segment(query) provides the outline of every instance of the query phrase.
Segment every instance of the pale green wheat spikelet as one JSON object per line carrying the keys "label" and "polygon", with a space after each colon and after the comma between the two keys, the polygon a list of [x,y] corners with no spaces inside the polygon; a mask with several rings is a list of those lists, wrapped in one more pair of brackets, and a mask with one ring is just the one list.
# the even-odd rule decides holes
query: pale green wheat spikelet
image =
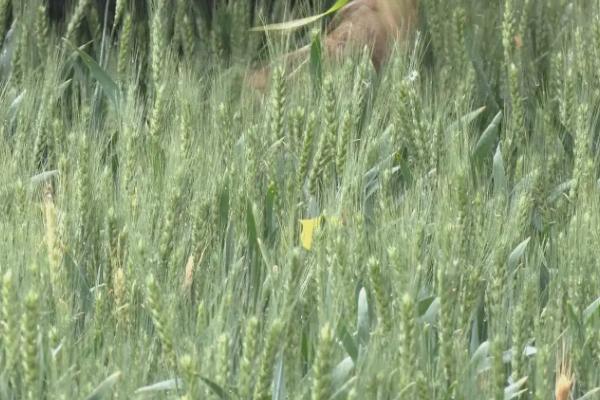
{"label": "pale green wheat spikelet", "polygon": [[[559,99],[562,93],[563,83],[563,74],[564,56],[562,51],[555,51],[550,58],[548,92],[549,97],[555,104],[559,104]],[[561,120],[562,123],[562,117]]]}
{"label": "pale green wheat spikelet", "polygon": [[121,18],[124,14],[128,0],[116,0],[114,15],[113,28],[114,29],[120,21]]}
{"label": "pale green wheat spikelet", "polygon": [[504,53],[504,59],[505,65],[511,65],[514,61],[512,57],[513,51],[513,43],[515,19],[514,10],[513,0],[505,0],[504,5],[504,9],[502,25],[502,42]]}
{"label": "pale green wheat spikelet", "polygon": [[[566,70],[563,72],[564,76],[562,79],[557,77],[560,81],[560,87],[563,89],[558,97],[559,103],[559,114],[561,122],[566,128],[571,130],[574,129],[574,120],[576,109],[576,104],[575,73],[570,62],[567,62]],[[567,54],[568,60],[572,59],[572,54]],[[562,67],[560,71],[564,71]]]}
{"label": "pale green wheat spikelet", "polygon": [[7,370],[11,370],[15,365],[19,351],[19,322],[18,318],[20,314],[20,309],[14,279],[10,270],[3,275],[2,284],[2,312],[0,328],[2,333],[0,336],[4,354],[4,366]]}
{"label": "pale green wheat spikelet", "polygon": [[396,128],[395,142],[403,143],[410,150],[409,157],[414,162],[414,155],[412,151],[414,149],[415,143],[414,136],[415,138],[414,130],[412,124],[412,119],[410,103],[411,103],[409,87],[409,83],[406,79],[402,79],[399,84],[396,91],[398,96],[397,104],[394,115],[395,119],[394,124]]}
{"label": "pale green wheat spikelet", "polygon": [[256,400],[267,400],[272,397],[271,390],[272,376],[274,368],[275,357],[279,349],[280,345],[281,334],[285,325],[281,320],[277,319],[272,324],[265,342],[257,377],[253,399]]}
{"label": "pale green wheat spikelet", "polygon": [[334,158],[337,145],[337,123],[336,100],[336,95],[333,78],[330,76],[325,79],[324,84],[325,103],[324,108],[325,129],[324,136],[326,141],[320,158],[317,162],[319,168],[324,175],[325,180],[329,174],[328,165]]}
{"label": "pale green wheat spikelet", "polygon": [[152,273],[147,278],[146,287],[147,285],[147,302],[153,323],[156,329],[162,345],[163,354],[167,360],[168,366],[174,369],[176,366],[176,355],[172,339],[173,337],[170,325],[166,317],[166,314],[161,301],[160,290]]}
{"label": "pale green wheat spikelet", "polygon": [[226,385],[229,381],[230,368],[229,365],[229,334],[223,333],[218,337],[217,342],[217,369],[216,382],[221,385]]}
{"label": "pale green wheat spikelet", "polygon": [[440,3],[439,5],[440,0],[425,0],[424,3],[429,27],[434,49],[438,64],[443,64],[443,49],[445,48],[444,39],[445,35],[443,31],[443,25],[441,17],[440,19],[441,10]]}
{"label": "pale green wheat spikelet", "polygon": [[117,216],[116,218],[114,207],[111,206],[108,210],[106,214],[106,232],[108,236],[108,255],[111,275],[121,266],[120,253],[119,230],[117,226]]}
{"label": "pale green wheat spikelet", "polygon": [[166,0],[156,0],[154,5],[151,28],[151,76],[156,89],[160,87],[162,72],[164,65],[164,58],[166,54],[167,44],[164,10]]}
{"label": "pale green wheat spikelet", "polygon": [[316,124],[316,115],[313,111],[308,115],[307,119],[303,142],[302,147],[302,151],[300,159],[299,171],[298,176],[298,180],[301,186],[303,185],[306,177],[308,173],[313,153],[313,146]]}
{"label": "pale green wheat spikelet", "polygon": [[153,107],[150,119],[149,135],[152,147],[157,148],[160,144],[161,130],[163,125],[162,121],[165,105],[165,84],[161,84],[157,89]]}
{"label": "pale green wheat spikelet", "polygon": [[310,170],[308,177],[308,190],[311,195],[316,196],[318,188],[318,181],[322,174],[322,161],[324,158],[323,154],[326,143],[326,135],[323,133],[321,133],[317,147]]}
{"label": "pale green wheat spikelet", "polygon": [[415,305],[411,296],[406,293],[402,299],[402,307],[400,339],[400,361],[402,366],[400,370],[401,378],[401,387],[404,387],[409,384],[416,368],[417,351],[415,337],[416,339],[416,328]]}
{"label": "pale green wheat spikelet", "polygon": [[10,0],[0,0],[0,40],[4,40],[4,28],[6,24],[8,9],[10,4]]}
{"label": "pale green wheat spikelet", "polygon": [[572,186],[569,194],[571,198],[575,199],[579,193],[582,193],[581,187],[586,184],[593,173],[593,162],[589,153],[588,144],[588,110],[589,108],[586,101],[581,101],[579,105],[575,122],[576,128],[574,150],[574,160],[573,175],[574,183]]}
{"label": "pale green wheat spikelet", "polygon": [[466,331],[469,329],[472,315],[474,309],[478,298],[481,285],[483,268],[479,265],[475,266],[471,264],[463,265],[469,273],[466,279],[465,286],[462,295],[462,300],[460,306],[460,315],[462,319],[460,328]]}
{"label": "pale green wheat spikelet", "polygon": [[[508,74],[511,106],[511,132],[513,132],[511,139],[507,144],[509,151],[515,146],[520,143],[523,135],[524,115],[523,103],[520,86],[520,73],[519,68],[513,62],[509,66]],[[516,138],[513,136],[518,135]]]}
{"label": "pale green wheat spikelet", "polygon": [[112,279],[114,300],[117,317],[117,323],[126,329],[130,329],[130,317],[129,306],[127,303],[129,295],[128,293],[127,280],[124,268],[119,267],[114,271]]}
{"label": "pale green wheat spikelet", "polygon": [[303,107],[296,107],[291,113],[290,118],[289,129],[289,133],[287,139],[287,145],[290,151],[291,152],[296,151],[299,143],[302,139],[303,134],[302,129],[302,124],[305,118],[305,112]]}
{"label": "pale green wheat spikelet", "polygon": [[[133,26],[132,17],[130,12],[126,12],[121,29],[119,40],[119,44],[117,60],[117,70],[118,76],[121,81],[125,80],[125,77],[130,63],[132,43],[133,34],[132,33]],[[119,1],[123,2],[126,0],[121,0]]]}
{"label": "pale green wheat spikelet", "polygon": [[159,265],[164,268],[168,267],[169,263],[174,247],[174,239],[173,241],[175,227],[177,226],[179,213],[178,212],[182,195],[182,186],[181,188],[184,172],[184,166],[180,165],[175,173],[175,183],[171,190],[166,207],[165,214],[161,227],[161,231],[159,239],[158,254]]}
{"label": "pale green wheat spikelet", "polygon": [[576,26],[573,34],[573,38],[575,53],[574,64],[575,62],[575,70],[582,74],[583,78],[587,76],[589,61],[589,53],[586,48],[583,37],[582,29],[580,26]]}
{"label": "pale green wheat spikelet", "polygon": [[126,142],[125,149],[125,160],[123,170],[123,181],[124,187],[130,195],[133,195],[134,189],[134,182],[137,182],[134,178],[136,174],[137,151],[136,151],[139,141],[139,130],[129,124],[125,123],[123,129]]}
{"label": "pale green wheat spikelet", "polygon": [[34,144],[34,170],[40,172],[50,169],[52,161],[52,136],[46,127],[40,126],[37,131],[37,135]]}
{"label": "pale green wheat spikelet", "polygon": [[216,113],[215,120],[217,130],[223,138],[223,142],[222,145],[225,152],[232,147],[233,141],[232,129],[233,123],[233,117],[230,108],[222,102],[217,105],[216,109]]}
{"label": "pale green wheat spikelet", "polygon": [[426,129],[421,115],[422,106],[420,103],[420,99],[413,83],[411,83],[408,78],[403,81],[408,87],[408,98],[410,106],[410,128],[412,133],[413,149],[418,167],[419,165],[422,172],[428,164],[427,160],[428,160],[427,150],[429,149]]}
{"label": "pale green wheat spikelet", "polygon": [[188,159],[191,155],[192,151],[192,133],[191,116],[191,112],[190,108],[188,104],[182,104],[180,114],[180,153],[184,159]]}
{"label": "pale green wheat spikelet", "polygon": [[90,6],[91,0],[79,0],[72,14],[68,24],[67,29],[65,36],[68,41],[75,40],[74,35],[76,31],[80,25],[84,17],[86,11]]}
{"label": "pale green wheat spikelet", "polygon": [[78,158],[76,174],[76,181],[77,217],[78,221],[77,226],[79,227],[78,236],[79,243],[83,243],[85,236],[88,232],[92,213],[92,187],[89,168],[90,151],[90,147],[88,135],[84,133],[80,135],[80,153]]}
{"label": "pale green wheat spikelet", "polygon": [[188,13],[186,13],[183,18],[183,24],[182,28],[183,32],[183,38],[184,50],[185,54],[189,57],[194,54],[196,40],[195,40],[193,20],[190,17]]}
{"label": "pale green wheat spikelet", "polygon": [[344,172],[344,168],[346,164],[346,160],[351,138],[353,123],[352,116],[346,111],[343,116],[342,120],[341,133],[340,139],[337,147],[336,164],[336,173],[339,179],[343,176]]}
{"label": "pale green wheat spikelet", "polygon": [[48,22],[47,8],[45,3],[43,3],[38,6],[36,15],[35,26],[35,35],[38,49],[41,60],[45,60],[48,52],[49,43],[48,42],[49,29]]}
{"label": "pale green wheat spikelet", "polygon": [[11,62],[12,70],[12,74],[19,83],[21,83],[27,71],[26,70],[29,65],[27,62],[28,48],[30,44],[29,39],[29,30],[24,28],[25,27],[21,27],[15,32],[16,38],[15,37],[14,51],[13,56]]}
{"label": "pale green wheat spikelet", "polygon": [[466,14],[464,8],[458,5],[454,10],[452,16],[452,24],[450,45],[448,47],[451,54],[451,59],[452,65],[457,66],[461,72],[466,65],[467,56],[464,41],[464,35],[466,20]]}
{"label": "pale green wheat spikelet", "polygon": [[320,331],[316,357],[313,368],[312,400],[326,400],[330,398],[331,392],[331,370],[333,350],[333,332],[328,323]]}
{"label": "pale green wheat spikelet", "polygon": [[38,399],[40,394],[38,381],[40,373],[39,366],[38,329],[39,311],[38,296],[36,292],[30,291],[25,299],[25,311],[22,322],[21,341],[21,347],[25,386],[27,391],[27,399]]}
{"label": "pale green wheat spikelet", "polygon": [[491,323],[494,329],[501,329],[503,322],[502,311],[503,313],[504,285],[506,272],[504,266],[504,248],[506,247],[503,243],[498,244],[494,255],[493,268],[491,272],[491,276],[488,279],[489,282],[486,294],[486,304],[488,308],[488,313],[492,319]]}
{"label": "pale green wheat spikelet", "polygon": [[207,323],[207,312],[204,300],[202,300],[198,305],[196,311],[196,332],[202,332],[206,329]]}
{"label": "pale green wheat spikelet", "polygon": [[504,390],[506,383],[504,364],[502,359],[503,355],[502,340],[497,334],[491,341],[490,348],[490,354],[492,367],[491,368],[491,387],[492,395],[494,400],[504,400]]}
{"label": "pale green wheat spikelet", "polygon": [[242,358],[240,362],[239,383],[239,390],[240,398],[245,399],[249,399],[252,393],[253,385],[254,365],[257,354],[258,324],[258,319],[255,317],[251,317],[246,324],[243,341],[243,349]]}
{"label": "pale green wheat spikelet", "polygon": [[350,109],[350,114],[352,121],[353,128],[360,132],[362,115],[367,101],[367,93],[369,85],[367,79],[369,70],[367,69],[371,66],[370,53],[367,47],[365,47],[362,52],[360,61],[354,77],[352,92],[352,101]]}
{"label": "pale green wheat spikelet", "polygon": [[514,314],[513,312],[512,330],[513,349],[511,362],[512,370],[512,379],[515,381],[525,376],[525,371],[523,351],[525,346],[527,327],[528,322],[527,319],[527,313],[523,299],[516,307]]}
{"label": "pale green wheat spikelet", "polygon": [[367,263],[369,274],[377,305],[378,317],[379,323],[384,333],[390,332],[392,319],[391,317],[390,304],[386,291],[385,282],[380,261],[374,257],[370,257]]}
{"label": "pale green wheat spikelet", "polygon": [[53,188],[51,184],[47,184],[44,189],[43,198],[43,206],[45,230],[45,241],[48,252],[48,259],[51,284],[54,291],[60,292],[61,281],[60,264],[62,256],[59,244],[59,237],[56,208],[55,208]]}
{"label": "pale green wheat spikelet", "polygon": [[[452,341],[452,331],[451,321],[453,320],[451,311],[453,308],[451,299],[449,295],[450,291],[449,273],[445,265],[439,265],[437,273],[438,295],[440,299],[439,320],[439,326],[438,335],[440,350],[440,362],[443,380],[440,383],[446,386],[441,389],[445,392],[451,389],[454,376],[453,372]],[[456,268],[455,264],[450,268]]]}
{"label": "pale green wheat spikelet", "polygon": [[548,390],[551,386],[548,378],[549,376],[548,363],[549,359],[548,348],[546,344],[540,345],[536,343],[537,351],[535,358],[535,391],[534,400],[544,400],[548,399]]}
{"label": "pale green wheat spikelet", "polygon": [[175,43],[183,47],[184,43],[183,42],[184,38],[183,33],[183,19],[187,12],[187,0],[178,0],[173,4],[175,8],[174,26],[174,30],[173,34]]}
{"label": "pale green wheat spikelet", "polygon": [[418,370],[416,376],[416,399],[421,400],[428,400],[432,398],[430,393],[430,389],[426,378],[422,371]]}
{"label": "pale green wheat spikelet", "polygon": [[282,67],[276,67],[273,73],[272,84],[273,88],[272,91],[270,115],[270,122],[271,142],[275,142],[284,136],[284,117],[286,102],[286,92],[284,71]]}
{"label": "pale green wheat spikelet", "polygon": [[[515,234],[520,236],[521,234],[526,233],[526,230],[530,227],[530,222],[532,207],[534,203],[532,194],[530,188],[521,194],[515,207],[514,216],[514,224]],[[540,175],[538,169],[535,169],[531,175],[531,179],[534,184]]]}
{"label": "pale green wheat spikelet", "polygon": [[198,379],[198,375],[194,361],[191,355],[185,353],[180,359],[180,367],[184,377],[185,383],[186,392],[185,399],[190,400],[198,398],[198,387],[197,383]]}
{"label": "pale green wheat spikelet", "polygon": [[[593,25],[593,49],[595,50],[594,55],[595,53],[595,59],[600,59],[600,13],[596,11]],[[600,64],[594,63],[595,69],[593,72],[595,75],[597,80],[600,79]],[[594,93],[595,97],[599,97],[600,93],[599,94],[600,89],[597,88]]]}
{"label": "pale green wheat spikelet", "polygon": [[325,128],[321,135],[314,159],[313,166],[310,172],[309,179],[309,190],[311,194],[315,195],[319,178],[325,183],[329,175],[328,167],[335,154],[337,139],[337,119],[335,103],[335,94],[332,77],[328,77],[324,82],[325,104],[324,109]]}

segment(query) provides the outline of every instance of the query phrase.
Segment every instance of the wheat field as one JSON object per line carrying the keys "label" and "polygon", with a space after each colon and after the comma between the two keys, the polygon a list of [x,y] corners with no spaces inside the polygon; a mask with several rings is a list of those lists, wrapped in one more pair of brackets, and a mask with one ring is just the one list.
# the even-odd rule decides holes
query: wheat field
{"label": "wheat field", "polygon": [[[295,7],[240,0],[220,1],[208,17],[193,0],[117,0],[105,8],[96,0],[73,0],[63,19],[48,18],[50,4],[44,0],[0,0],[0,399],[439,399],[600,399],[600,2],[570,0],[421,0],[419,30],[409,47],[397,47],[379,71],[373,70],[367,48],[336,62],[326,59],[318,32],[329,17],[294,31],[257,33],[252,26],[316,15],[333,2],[296,3]],[[246,73],[270,61],[273,68],[266,94],[245,85]],[[312,47],[305,65],[291,72],[280,66],[281,54],[307,44]]]}

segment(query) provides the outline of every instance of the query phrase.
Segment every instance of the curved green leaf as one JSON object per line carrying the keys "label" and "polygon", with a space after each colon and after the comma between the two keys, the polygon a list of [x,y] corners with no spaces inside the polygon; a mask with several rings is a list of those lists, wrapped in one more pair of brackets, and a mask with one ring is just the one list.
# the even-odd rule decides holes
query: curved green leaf
{"label": "curved green leaf", "polygon": [[253,31],[275,31],[296,29],[314,22],[320,19],[325,16],[335,12],[345,6],[350,0],[337,0],[335,4],[323,13],[316,15],[286,22],[271,24],[259,27],[254,27],[249,30]]}
{"label": "curved green leaf", "polygon": [[479,160],[488,153],[491,149],[498,136],[497,135],[498,128],[502,119],[503,114],[502,111],[499,111],[484,131],[475,146],[472,156],[474,160]]}

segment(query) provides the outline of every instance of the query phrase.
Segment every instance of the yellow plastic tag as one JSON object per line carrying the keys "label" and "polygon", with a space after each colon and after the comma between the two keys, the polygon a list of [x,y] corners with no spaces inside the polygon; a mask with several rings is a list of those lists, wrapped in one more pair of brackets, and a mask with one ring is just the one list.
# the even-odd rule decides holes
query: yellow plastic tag
{"label": "yellow plastic tag", "polygon": [[318,218],[305,219],[301,219],[300,222],[302,229],[301,228],[300,240],[302,245],[306,250],[310,250],[312,247],[314,232],[321,224],[322,217],[316,217]]}
{"label": "yellow plastic tag", "polygon": [[325,221],[329,224],[336,225],[343,224],[343,218],[332,216],[325,217],[320,215],[319,217],[308,219],[303,219],[299,220],[302,229],[301,230],[300,239],[302,247],[309,251],[312,248],[313,240],[315,232],[321,225]]}

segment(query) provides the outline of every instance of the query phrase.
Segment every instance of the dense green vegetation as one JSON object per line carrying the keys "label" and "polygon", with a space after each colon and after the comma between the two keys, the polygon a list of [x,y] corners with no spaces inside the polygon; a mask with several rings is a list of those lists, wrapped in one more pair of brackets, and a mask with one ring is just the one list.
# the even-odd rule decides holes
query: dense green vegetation
{"label": "dense green vegetation", "polygon": [[[408,52],[398,51],[378,76],[363,53],[334,66],[314,53],[309,65],[288,78],[277,68],[266,97],[244,85],[243,74],[268,42],[273,55],[311,39],[300,35],[250,33],[245,0],[218,7],[210,30],[194,13],[190,0],[149,3],[150,19],[138,18],[127,0],[117,1],[114,28],[85,0],[80,0],[63,24],[49,22],[43,0],[1,0],[0,25],[5,27],[0,69],[0,399],[146,398],[310,399],[552,399],[557,373],[564,372],[561,382],[575,378],[571,398],[600,399],[600,206],[598,108],[600,101],[600,5],[596,2],[557,0],[423,0],[421,34]],[[322,11],[300,7],[273,18],[287,19]],[[315,228],[311,249],[301,246],[311,226]]]}

